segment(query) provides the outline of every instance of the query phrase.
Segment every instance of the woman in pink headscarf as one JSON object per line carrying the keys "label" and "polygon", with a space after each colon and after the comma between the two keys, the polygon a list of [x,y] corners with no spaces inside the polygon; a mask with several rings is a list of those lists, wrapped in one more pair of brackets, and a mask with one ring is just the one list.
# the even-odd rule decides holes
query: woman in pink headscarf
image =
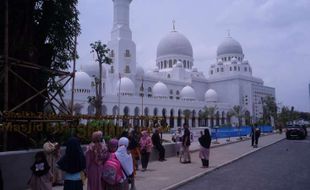
{"label": "woman in pink headscarf", "polygon": [[87,190],[104,190],[104,184],[102,184],[101,176],[104,162],[108,159],[109,155],[109,153],[106,145],[104,141],[102,141],[103,139],[103,134],[101,131],[97,131],[92,134],[92,142],[89,144],[85,153],[86,157],[86,172],[88,180],[87,181]]}
{"label": "woman in pink headscarf", "polygon": [[140,138],[141,160],[142,167],[142,171],[144,171],[148,168],[147,167],[149,160],[152,147],[152,142],[151,138],[147,132],[148,131],[142,131],[142,137]]}

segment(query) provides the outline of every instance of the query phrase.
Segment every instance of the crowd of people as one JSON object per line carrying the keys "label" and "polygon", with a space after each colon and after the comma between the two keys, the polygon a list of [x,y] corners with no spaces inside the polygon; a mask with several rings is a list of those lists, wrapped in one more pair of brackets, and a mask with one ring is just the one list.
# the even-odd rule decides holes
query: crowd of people
{"label": "crowd of people", "polygon": [[[106,142],[103,138],[103,133],[100,131],[95,131],[91,137],[92,142],[88,144],[84,152],[82,148],[79,139],[75,137],[71,137],[65,144],[66,148],[64,154],[61,156],[60,146],[53,137],[48,137],[46,142],[43,146],[43,151],[38,152],[35,156],[35,160],[31,168],[32,174],[28,183],[32,190],[51,190],[54,185],[63,185],[65,190],[82,190],[84,184],[87,184],[87,190],[120,190],[135,189],[135,176],[140,164],[142,173],[147,170],[148,164],[153,147],[158,151],[158,161],[166,161],[165,156],[165,151],[159,129],[155,128],[152,135],[147,131],[139,131],[137,127],[134,129],[130,128],[128,131],[124,131],[118,139],[114,138]],[[180,156],[180,162],[184,164],[191,163],[191,158],[189,150],[191,143],[191,134],[187,124],[183,124],[183,133],[180,127],[173,136],[172,140],[176,143],[177,156]],[[209,129],[205,129],[204,134],[201,134],[199,141],[201,148],[199,156],[202,162],[202,167],[209,167],[209,151],[211,140]]]}

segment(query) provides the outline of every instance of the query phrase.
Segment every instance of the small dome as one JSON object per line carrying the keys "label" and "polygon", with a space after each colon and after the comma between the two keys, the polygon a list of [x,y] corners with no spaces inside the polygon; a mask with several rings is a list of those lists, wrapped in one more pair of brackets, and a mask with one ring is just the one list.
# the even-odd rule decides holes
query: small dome
{"label": "small dome", "polygon": [[157,67],[155,67],[153,71],[155,72],[159,72],[159,68]]}
{"label": "small dome", "polygon": [[75,73],[75,87],[73,88],[78,89],[82,89],[86,90],[84,89],[90,90],[91,88],[91,81],[92,81],[90,77],[87,73],[80,71],[76,72]]}
{"label": "small dome", "polygon": [[243,59],[242,64],[247,65],[249,64],[248,60],[244,60]]}
{"label": "small dome", "polygon": [[180,94],[181,98],[181,99],[186,100],[194,100],[196,99],[196,95],[195,91],[192,87],[187,85],[188,86],[186,86],[182,89]]}
{"label": "small dome", "polygon": [[[119,85],[120,81],[117,82],[116,87],[117,95],[119,92],[120,89],[120,94],[123,95],[130,95],[130,96],[134,94],[135,85],[134,84],[132,80],[127,77],[122,77],[121,80],[121,85],[120,83]],[[119,86],[120,84],[120,88]]]}
{"label": "small dome", "polygon": [[136,75],[139,76],[144,76],[144,70],[141,66],[137,66],[136,69]]}
{"label": "small dome", "polygon": [[168,98],[169,94],[169,91],[166,85],[163,83],[159,81],[160,82],[158,82],[154,85],[152,89],[153,97],[160,98]]}
{"label": "small dome", "polygon": [[[94,77],[99,78],[99,67],[98,63],[90,63],[92,64],[87,64],[83,65],[83,69],[90,77]],[[102,77],[105,78],[106,76],[106,70],[104,66],[102,66]]]}
{"label": "small dome", "polygon": [[198,70],[195,66],[193,69],[192,67],[192,72],[198,72]]}
{"label": "small dome", "polygon": [[222,43],[218,46],[217,51],[217,56],[228,54],[239,54],[243,55],[243,51],[241,46],[239,42],[233,39],[233,38],[229,36],[227,37],[226,37]]}
{"label": "small dome", "polygon": [[218,96],[215,90],[211,89],[210,89],[206,91],[205,96],[205,101],[210,102],[217,102],[218,100]]}
{"label": "small dome", "polygon": [[221,60],[222,59],[218,60],[217,64],[219,65],[223,65],[223,61]]}
{"label": "small dome", "polygon": [[182,34],[176,31],[171,31],[170,33],[163,38],[162,38],[157,47],[157,57],[159,57],[169,55],[183,55],[193,57],[193,51],[192,46],[189,40]]}
{"label": "small dome", "polygon": [[238,61],[234,56],[231,60],[232,65],[233,64],[237,64]]}
{"label": "small dome", "polygon": [[182,62],[181,61],[177,61],[177,62],[174,67],[178,68],[182,68],[183,66]]}

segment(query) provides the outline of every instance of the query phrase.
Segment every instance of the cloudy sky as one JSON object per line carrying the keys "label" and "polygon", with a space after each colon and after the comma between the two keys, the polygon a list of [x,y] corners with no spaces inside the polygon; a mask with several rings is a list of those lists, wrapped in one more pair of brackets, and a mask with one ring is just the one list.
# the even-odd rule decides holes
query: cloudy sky
{"label": "cloudy sky", "polygon": [[[147,70],[154,68],[156,56],[156,48],[161,38],[172,30],[172,20],[176,20],[176,30],[182,33],[191,41],[194,51],[195,67],[207,74],[209,66],[215,62],[217,48],[229,30],[232,37],[241,43],[245,55],[245,59],[249,60],[253,70],[253,75],[262,78],[267,86],[275,87],[277,102],[283,105],[292,106],[301,111],[310,111],[309,92],[308,85],[310,81],[310,0],[203,0],[133,0],[131,4],[130,26],[133,33],[133,39],[137,46],[137,63]],[[79,7],[82,32],[78,39],[79,67],[83,64],[93,62],[93,57],[90,53],[90,43],[99,40],[106,44],[109,40],[112,26],[113,12],[112,0],[80,0]]]}

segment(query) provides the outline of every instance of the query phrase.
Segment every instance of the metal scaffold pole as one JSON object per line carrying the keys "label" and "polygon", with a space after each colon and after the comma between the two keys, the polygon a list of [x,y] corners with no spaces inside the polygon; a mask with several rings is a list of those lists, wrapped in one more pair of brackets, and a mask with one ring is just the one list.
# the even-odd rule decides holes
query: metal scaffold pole
{"label": "metal scaffold pole", "polygon": [[[9,45],[8,26],[8,0],[5,0],[5,20],[4,43],[4,111],[8,111],[9,109],[9,79],[8,74],[9,76],[9,59],[8,61],[9,53]],[[7,131],[4,131],[3,135],[3,151],[6,151],[7,147]]]}

